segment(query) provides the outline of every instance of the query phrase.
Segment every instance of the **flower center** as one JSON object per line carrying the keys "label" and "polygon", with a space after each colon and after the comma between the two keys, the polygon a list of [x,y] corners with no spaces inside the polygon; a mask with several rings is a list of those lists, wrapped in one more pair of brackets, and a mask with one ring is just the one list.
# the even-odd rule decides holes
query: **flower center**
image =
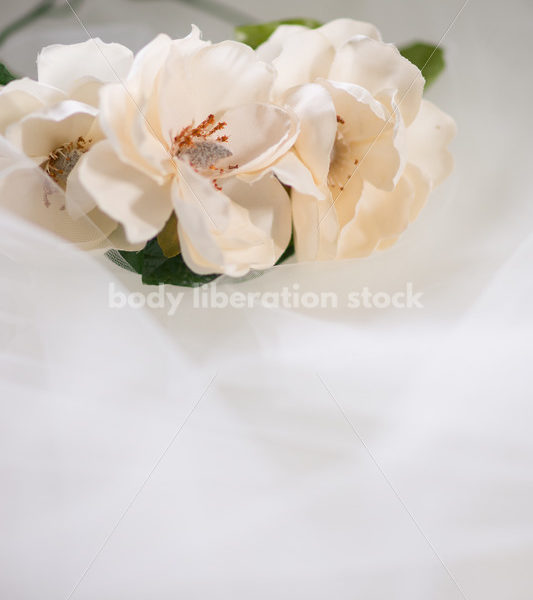
{"label": "flower center", "polygon": [[[186,127],[172,139],[171,152],[173,156],[185,160],[198,172],[210,173],[214,170],[220,175],[237,168],[239,165],[230,165],[226,168],[220,168],[216,166],[219,161],[234,155],[227,146],[229,139],[227,135],[217,135],[227,127],[227,123],[222,121],[215,123],[215,116],[211,114],[196,127],[192,125]],[[222,189],[214,177],[213,184],[218,190]]]}
{"label": "flower center", "polygon": [[68,177],[76,165],[81,156],[89,150],[92,140],[86,140],[82,137],[79,137],[76,142],[69,142],[60,146],[50,153],[47,158],[40,166],[63,190],[65,190]]}
{"label": "flower center", "polygon": [[353,175],[357,167],[359,160],[353,157],[353,151],[349,142],[344,135],[342,129],[345,124],[345,120],[341,116],[337,116],[338,128],[331,158],[330,168],[328,178],[328,185],[333,193],[338,193],[343,191],[345,186]]}

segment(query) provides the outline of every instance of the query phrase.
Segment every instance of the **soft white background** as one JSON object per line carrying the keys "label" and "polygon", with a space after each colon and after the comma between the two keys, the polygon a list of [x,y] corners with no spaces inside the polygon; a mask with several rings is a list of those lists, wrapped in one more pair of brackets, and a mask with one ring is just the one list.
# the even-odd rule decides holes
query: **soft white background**
{"label": "soft white background", "polygon": [[[161,310],[111,310],[108,306],[108,283],[135,291],[142,289],[136,276],[79,253],[5,215],[0,215],[0,598],[23,600],[69,598],[88,600],[203,599],[358,600],[530,600],[533,596],[533,378],[531,374],[533,225],[531,39],[533,32],[533,6],[526,0],[502,3],[471,0],[445,39],[449,69],[428,96],[456,118],[460,132],[453,146],[457,169],[395,248],[369,259],[338,264],[286,266],[235,288],[241,291],[273,291],[297,281],[303,290],[337,291],[341,296],[352,290],[399,291],[410,281],[423,295],[423,310],[196,310],[189,295],[173,318]],[[377,23],[388,41],[440,40],[463,1],[251,2],[232,5],[261,19],[303,15],[323,20],[345,15]],[[232,25],[180,2],[87,0],[79,14],[91,34],[139,48],[160,30],[179,37],[195,22],[214,41],[231,36]],[[38,48],[47,43],[81,41],[86,36],[72,16],[42,20],[0,47],[0,58],[18,73],[32,73]],[[33,3],[3,3],[1,21],[7,23]]]}

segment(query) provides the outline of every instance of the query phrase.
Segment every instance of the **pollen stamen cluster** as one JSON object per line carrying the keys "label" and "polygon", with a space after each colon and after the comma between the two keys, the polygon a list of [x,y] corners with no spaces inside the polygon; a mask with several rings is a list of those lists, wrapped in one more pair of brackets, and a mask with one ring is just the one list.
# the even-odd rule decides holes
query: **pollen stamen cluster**
{"label": "pollen stamen cluster", "polygon": [[[232,165],[222,168],[215,166],[218,161],[232,156],[232,152],[225,145],[229,140],[228,135],[218,135],[215,139],[214,136],[226,128],[228,124],[224,121],[215,122],[215,116],[211,114],[197,126],[190,125],[183,128],[180,133],[172,138],[171,151],[173,156],[180,158],[187,157],[189,163],[195,171],[215,171],[218,176],[238,168],[238,164]],[[212,181],[215,188],[220,191],[222,188],[215,177]]]}
{"label": "pollen stamen cluster", "polygon": [[70,174],[76,165],[80,157],[89,150],[92,140],[86,140],[81,136],[74,142],[69,142],[60,146],[50,153],[41,167],[59,186],[65,189],[67,179]]}

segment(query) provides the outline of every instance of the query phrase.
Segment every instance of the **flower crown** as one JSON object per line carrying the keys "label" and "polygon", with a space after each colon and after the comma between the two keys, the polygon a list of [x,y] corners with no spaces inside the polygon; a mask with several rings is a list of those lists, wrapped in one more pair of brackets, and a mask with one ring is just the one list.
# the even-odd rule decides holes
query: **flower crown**
{"label": "flower crown", "polygon": [[0,204],[85,249],[105,249],[113,259],[142,274],[145,284],[200,285],[222,274],[237,277],[271,268],[293,254],[301,261],[363,257],[392,245],[419,213],[432,189],[451,172],[453,163],[447,147],[456,132],[453,120],[422,95],[444,66],[441,49],[419,43],[401,50],[382,41],[379,31],[370,24],[342,18],[323,25],[307,21],[241,27],[236,31],[239,41],[207,42],[196,27],[182,40],[160,35],[135,55],[124,46],[92,39],[80,44],[46,46],[38,56],[38,79],[13,79],[3,65],[0,71],[5,86],[0,89]]}

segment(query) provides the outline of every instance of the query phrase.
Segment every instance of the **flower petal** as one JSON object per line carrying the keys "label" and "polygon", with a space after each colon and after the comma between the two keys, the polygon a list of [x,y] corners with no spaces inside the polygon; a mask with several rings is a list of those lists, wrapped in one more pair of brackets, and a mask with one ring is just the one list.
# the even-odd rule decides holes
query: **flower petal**
{"label": "flower petal", "polygon": [[404,172],[404,176],[408,181],[412,187],[414,192],[414,196],[409,211],[409,222],[413,222],[418,216],[427,200],[432,188],[430,180],[428,180],[418,167],[413,164],[408,164]]}
{"label": "flower petal", "polygon": [[172,170],[169,150],[159,137],[160,128],[158,117],[152,118],[147,117],[143,112],[142,97],[135,97],[119,83],[105,86],[101,91],[100,98],[100,123],[104,132],[121,160],[151,177],[159,184],[163,183],[166,177]]}
{"label": "flower petal", "polygon": [[95,108],[72,100],[68,100],[59,103],[48,109],[32,113],[20,121],[9,126],[5,133],[5,138],[22,150],[28,156],[40,161],[47,157],[49,153],[64,144],[75,141],[81,136],[86,137],[95,123],[97,112]]}
{"label": "flower petal", "polygon": [[128,87],[133,81],[139,89],[143,89],[148,92],[152,89],[156,78],[166,59],[172,43],[171,38],[166,34],[160,34],[142,48],[136,55],[128,77]]}
{"label": "flower petal", "polygon": [[210,180],[198,174],[188,164],[181,162],[180,167],[181,176],[178,185],[173,188],[173,201],[178,218],[180,239],[184,260],[192,270],[200,274],[221,273],[236,277],[244,275],[251,269],[265,269],[272,266],[288,244],[291,226],[289,197],[279,182],[272,177],[266,177],[251,185],[234,178],[223,181],[224,191],[216,190]]}
{"label": "flower petal", "polygon": [[100,209],[123,225],[129,242],[134,243],[147,241],[156,235],[164,226],[172,211],[170,185],[170,179],[163,185],[158,185],[150,178],[120,160],[107,140],[96,144],[81,160],[76,171],[78,181],[93,198]]}
{"label": "flower petal", "polygon": [[4,87],[0,89],[0,133],[4,133],[7,126],[19,120],[31,112],[37,111],[66,99],[66,95],[59,90],[39,83],[27,78],[15,80]]}
{"label": "flower petal", "polygon": [[330,93],[334,103],[336,112],[341,121],[338,128],[342,141],[337,142],[331,167],[331,175],[340,187],[344,186],[356,172],[377,187],[392,190],[399,176],[404,150],[401,135],[403,128],[396,118],[390,117],[388,111],[364,88],[353,84],[330,81],[321,82]]}
{"label": "flower petal", "polygon": [[291,194],[294,236],[296,256],[299,262],[316,260],[319,248],[319,219],[318,202],[316,198],[308,194],[301,193],[297,190],[293,190]]}
{"label": "flower petal", "polygon": [[378,29],[373,25],[369,23],[345,18],[341,18],[329,22],[317,29],[317,31],[329,40],[333,45],[337,49],[352,38],[361,35],[380,41],[382,41],[381,35]]}
{"label": "flower petal", "polygon": [[80,168],[88,157],[88,153],[82,155],[73,169],[67,179],[65,192],[66,200],[66,209],[71,217],[75,219],[87,214],[98,207],[94,197],[80,181]]}
{"label": "flower petal", "polygon": [[107,237],[116,227],[116,223],[98,210],[94,210],[80,218],[73,219],[65,209],[65,194],[44,172],[4,139],[0,137],[0,207],[9,211],[85,249],[100,247],[104,244]]}
{"label": "flower petal", "polygon": [[89,77],[101,82],[111,82],[120,81],[126,78],[133,62],[133,53],[123,45],[115,43],[104,43],[100,38],[94,38],[78,44],[62,45],[58,44],[45,47],[40,53],[37,60],[38,76],[39,82],[70,92],[76,80]]}
{"label": "flower petal", "polygon": [[266,170],[273,172],[278,179],[284,184],[301,193],[311,195],[318,199],[324,199],[325,193],[322,188],[317,185],[313,178],[311,173],[294,152],[289,152]]}
{"label": "flower petal", "polygon": [[317,184],[322,185],[326,184],[330,165],[332,152],[337,132],[337,126],[336,109],[330,94],[323,86],[314,83],[310,83],[293,89],[285,99],[286,104],[292,108],[300,119],[300,133],[295,145],[296,150],[304,163],[310,169]]}
{"label": "flower petal", "polygon": [[270,165],[287,152],[294,144],[299,132],[297,116],[294,112],[271,104],[256,103],[256,104],[240,105],[225,112],[221,118],[227,125],[223,132],[229,138],[228,149],[232,152],[232,156],[218,162],[216,166],[222,168],[238,164],[238,169],[234,170],[234,174],[260,170]]}
{"label": "flower petal", "polygon": [[173,41],[165,34],[161,34],[143,48],[136,56],[127,81],[127,88],[120,84],[106,86],[102,91],[100,100],[102,127],[122,160],[141,170],[161,184],[172,169],[172,161],[169,153],[170,131],[162,133],[159,109],[158,81],[161,70],[167,59],[171,48],[179,48],[183,56],[210,44],[200,40],[200,31],[194,25],[191,32],[186,38]]}
{"label": "flower petal", "polygon": [[[414,194],[409,209],[409,223],[413,222],[417,217],[426,202],[431,190],[431,185],[418,168],[412,164],[408,164],[406,168],[403,176],[412,187]],[[397,242],[399,235],[391,235],[393,236],[383,238],[376,247],[377,250],[384,250],[389,248]]]}
{"label": "flower petal", "polygon": [[328,79],[353,83],[365,88],[374,96],[388,89],[398,90],[398,102],[400,110],[406,125],[411,124],[419,111],[424,85],[424,79],[419,69],[400,54],[396,47],[391,44],[386,44],[368,37],[360,36],[352,39],[339,48],[332,65]]}
{"label": "flower petal", "polygon": [[329,191],[323,200],[318,200],[313,196],[302,194],[297,190],[292,189],[291,195],[293,210],[293,220],[296,254],[299,261],[310,260],[332,260],[336,254],[339,229],[339,223],[334,199]]}
{"label": "flower petal", "polygon": [[328,39],[315,30],[306,29],[289,36],[283,39],[281,53],[271,61],[277,72],[277,76],[274,86],[274,97],[280,97],[292,87],[314,82],[318,77],[326,77],[329,72],[334,57],[335,51],[333,46]]}
{"label": "flower petal", "polygon": [[256,52],[259,59],[266,62],[271,62],[279,56],[288,40],[296,35],[296,34],[308,31],[310,30],[306,27],[301,25],[279,25],[265,42],[257,47]]}
{"label": "flower petal", "polygon": [[267,245],[270,249],[270,240],[272,240],[274,254],[261,259],[264,266],[252,268],[267,268],[271,266],[278,260],[289,244],[292,232],[291,209],[290,199],[288,194],[275,176],[271,172],[254,184],[248,184],[241,181],[236,177],[223,184],[225,194],[231,198],[232,202],[246,209],[252,224],[264,233],[269,242]]}
{"label": "flower petal", "polygon": [[143,91],[148,94],[152,93],[152,89],[168,55],[172,46],[179,46],[183,55],[190,54],[203,47],[211,44],[201,39],[201,33],[199,29],[193,25],[190,34],[184,38],[173,40],[166,34],[159,34],[136,54],[128,79],[128,86],[132,86],[135,91]]}
{"label": "flower petal", "polygon": [[353,258],[367,256],[373,252],[382,240],[395,237],[405,230],[409,222],[411,208],[416,202],[416,195],[414,187],[406,177],[402,177],[393,192],[387,192],[376,188],[366,181],[356,209],[355,217],[342,229],[339,239],[337,258]]}
{"label": "flower petal", "polygon": [[355,214],[357,205],[360,199],[364,185],[364,181],[361,175],[356,171],[345,185],[342,191],[333,196],[334,208],[340,229],[353,219]]}
{"label": "flower petal", "polygon": [[109,248],[117,250],[132,251],[139,251],[143,249],[147,242],[144,241],[133,244],[127,239],[125,231],[123,226],[119,224],[116,229],[109,234],[107,241]]}
{"label": "flower petal", "polygon": [[417,165],[434,186],[442,182],[453,170],[453,157],[446,148],[456,134],[456,125],[453,119],[429,101],[423,100],[419,114],[407,131],[408,155],[409,162]]}
{"label": "flower petal", "polygon": [[272,67],[266,63],[259,61],[253,50],[240,42],[226,41],[218,44],[205,46],[192,54],[177,44],[172,46],[162,71],[159,90],[161,122],[161,128],[164,135],[170,132],[176,134],[187,126],[200,123],[211,114],[215,114],[218,118],[226,111],[236,106],[269,101],[274,75]]}

